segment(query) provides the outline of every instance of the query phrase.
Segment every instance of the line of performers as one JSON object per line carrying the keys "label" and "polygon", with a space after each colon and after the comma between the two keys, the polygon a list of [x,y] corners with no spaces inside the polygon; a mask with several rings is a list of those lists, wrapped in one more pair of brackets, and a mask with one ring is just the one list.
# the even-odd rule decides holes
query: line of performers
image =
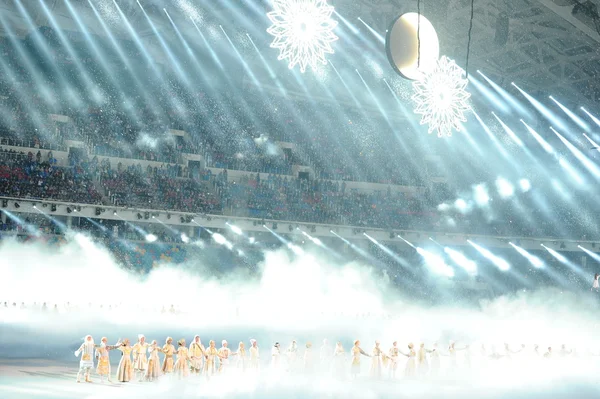
{"label": "line of performers", "polygon": [[[260,353],[257,341],[251,338],[249,350],[241,341],[236,351],[232,351],[224,339],[221,343],[221,347],[217,349],[215,341],[211,340],[206,348],[202,343],[199,336],[195,336],[188,348],[184,339],[179,340],[175,348],[172,337],[168,337],[162,347],[154,340],[148,343],[143,335],[138,335],[138,340],[132,347],[128,339],[120,340],[114,345],[109,345],[106,337],[102,337],[100,345],[95,344],[92,336],[87,335],[79,349],[75,352],[75,356],[80,357],[80,367],[77,376],[77,383],[84,377],[85,382],[92,382],[90,375],[97,360],[96,371],[103,384],[105,378],[111,383],[111,370],[109,352],[114,349],[123,353],[115,376],[118,382],[128,382],[135,379],[139,381],[155,381],[159,376],[172,374],[180,378],[186,377],[190,374],[203,375],[208,379],[214,375],[224,373],[231,367],[241,371],[253,370],[258,371],[261,366]],[[270,365],[273,370],[283,370],[310,374],[317,370],[329,370],[335,378],[344,379],[349,369],[352,379],[360,375],[362,357],[370,357],[370,376],[375,379],[382,378],[387,368],[388,377],[394,379],[404,358],[403,374],[406,378],[410,378],[439,375],[442,355],[448,357],[452,371],[458,368],[457,351],[464,351],[463,361],[466,368],[471,366],[471,349],[468,345],[458,348],[452,341],[445,352],[439,351],[437,343],[427,349],[422,342],[417,349],[412,343],[408,344],[406,351],[401,350],[395,341],[387,352],[380,345],[378,340],[370,353],[365,352],[360,345],[360,341],[356,340],[349,353],[350,361],[343,346],[339,341],[334,347],[330,347],[328,341],[324,340],[317,356],[313,351],[312,345],[309,341],[302,352],[294,340],[284,353],[277,341],[272,348],[270,355]],[[493,346],[490,352],[482,345],[480,351],[480,355],[493,360],[504,358],[510,359],[512,355],[522,351],[525,345],[514,351],[506,343],[503,351],[499,352]],[[544,358],[552,358],[553,354],[551,346],[542,354],[537,345],[533,347],[534,353]],[[563,357],[572,353],[563,344],[558,355]],[[159,353],[164,354],[163,362],[159,358]],[[282,356],[286,357],[288,361],[282,361]]]}

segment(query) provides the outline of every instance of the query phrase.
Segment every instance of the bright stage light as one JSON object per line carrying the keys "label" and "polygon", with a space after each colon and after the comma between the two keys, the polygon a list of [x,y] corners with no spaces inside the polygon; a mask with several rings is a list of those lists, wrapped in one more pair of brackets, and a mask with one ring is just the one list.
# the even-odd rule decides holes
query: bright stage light
{"label": "bright stage light", "polygon": [[227,239],[222,235],[218,233],[214,233],[212,236],[212,237],[216,243],[220,245],[224,245],[227,243]]}
{"label": "bright stage light", "polygon": [[531,188],[531,184],[529,180],[527,179],[522,179],[519,181],[519,185],[522,191],[524,192],[528,192]]}
{"label": "bright stage light", "polygon": [[339,39],[333,32],[338,23],[330,17],[334,11],[334,7],[327,4],[327,0],[272,0],[274,10],[266,14],[273,24],[266,31],[275,37],[270,46],[281,50],[277,60],[288,60],[288,68],[293,69],[296,65],[300,65],[300,70],[303,74],[309,64],[312,69],[317,69],[318,64],[328,64],[325,55],[334,53],[331,43]]}
{"label": "bright stage light", "polygon": [[465,112],[471,110],[468,100],[471,95],[465,90],[469,81],[463,77],[464,70],[457,66],[455,62],[443,55],[435,66],[429,73],[424,73],[422,79],[413,82],[414,94],[412,98],[417,104],[414,112],[423,115],[420,124],[429,124],[428,133],[437,131],[438,137],[451,136],[453,129],[461,131],[461,122],[466,122]]}
{"label": "bright stage light", "polygon": [[444,250],[450,257],[453,261],[464,269],[471,274],[477,274],[477,264],[473,261],[469,259],[462,253],[447,247],[445,247]]}
{"label": "bright stage light", "polygon": [[475,185],[473,189],[475,202],[480,206],[487,206],[489,203],[490,199],[486,185],[482,183],[482,184]]}
{"label": "bright stage light", "polygon": [[148,234],[145,236],[145,240],[150,243],[156,242],[158,238],[156,235],[152,234]]}
{"label": "bright stage light", "polygon": [[238,235],[242,235],[243,234],[242,230],[238,227],[234,225],[227,223],[230,228],[234,233]]}
{"label": "bright stage light", "polygon": [[469,240],[466,241],[486,258],[490,260],[497,267],[502,271],[508,271],[510,268],[510,264],[505,260],[495,255],[487,249],[480,246]]}
{"label": "bright stage light", "polygon": [[531,254],[527,251],[511,242],[509,242],[509,246],[510,245],[518,252],[530,262],[533,266],[537,268],[541,268],[544,267],[544,263],[541,259],[536,256]]}
{"label": "bright stage light", "polygon": [[450,277],[454,277],[454,271],[451,267],[447,265],[441,257],[419,247],[415,248],[419,254],[425,259],[427,265],[434,273]]}
{"label": "bright stage light", "polygon": [[457,199],[454,204],[457,210],[461,212],[462,213],[466,212],[468,209],[468,205],[466,201],[462,199]]}
{"label": "bright stage light", "polygon": [[190,239],[186,234],[182,233],[180,237],[183,243],[187,243],[186,244],[190,242]]}
{"label": "bright stage light", "polygon": [[501,177],[499,177],[496,181],[496,185],[499,195],[503,198],[508,198],[513,196],[514,194],[514,186],[509,182],[505,179]]}

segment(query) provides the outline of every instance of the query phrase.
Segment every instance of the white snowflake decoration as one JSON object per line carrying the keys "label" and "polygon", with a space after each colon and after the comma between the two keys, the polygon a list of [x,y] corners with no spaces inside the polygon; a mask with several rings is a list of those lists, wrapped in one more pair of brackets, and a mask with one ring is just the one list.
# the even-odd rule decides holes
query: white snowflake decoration
{"label": "white snowflake decoration", "polygon": [[270,47],[280,49],[278,60],[288,59],[288,68],[293,69],[298,63],[303,74],[309,64],[315,70],[319,64],[328,64],[325,55],[334,53],[331,43],[339,38],[332,32],[337,25],[337,21],[330,19],[335,7],[327,5],[327,0],[272,0],[274,9],[266,15],[274,24],[266,31],[275,37]]}
{"label": "white snowflake decoration", "polygon": [[429,124],[428,132],[431,133],[437,130],[438,137],[451,136],[453,129],[460,131],[460,122],[466,122],[465,112],[469,111],[471,108],[467,101],[471,95],[465,90],[469,80],[464,78],[464,71],[452,60],[443,55],[432,70],[424,74],[421,79],[413,83],[414,93],[412,98],[417,104],[414,112],[422,115],[421,124]]}

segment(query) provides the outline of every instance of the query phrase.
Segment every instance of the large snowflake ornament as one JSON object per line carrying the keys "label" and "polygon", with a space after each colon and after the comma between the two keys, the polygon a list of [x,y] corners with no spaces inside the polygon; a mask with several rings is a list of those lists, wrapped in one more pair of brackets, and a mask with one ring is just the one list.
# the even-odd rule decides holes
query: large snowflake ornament
{"label": "large snowflake ornament", "polygon": [[333,32],[338,22],[330,18],[335,8],[327,4],[327,0],[272,0],[274,10],[267,14],[273,25],[266,31],[275,37],[270,47],[280,49],[279,60],[288,60],[288,67],[292,69],[299,64],[300,70],[303,74],[309,65],[315,70],[319,64],[326,64],[325,55],[334,53],[331,43],[339,39]]}
{"label": "large snowflake ornament", "polygon": [[460,131],[460,122],[466,122],[465,112],[468,112],[471,108],[468,102],[470,95],[466,90],[468,80],[464,78],[464,71],[452,60],[443,55],[432,70],[424,73],[422,78],[413,83],[414,93],[412,98],[417,104],[414,112],[422,115],[421,124],[429,124],[428,132],[431,133],[437,130],[438,137],[451,136],[453,129]]}

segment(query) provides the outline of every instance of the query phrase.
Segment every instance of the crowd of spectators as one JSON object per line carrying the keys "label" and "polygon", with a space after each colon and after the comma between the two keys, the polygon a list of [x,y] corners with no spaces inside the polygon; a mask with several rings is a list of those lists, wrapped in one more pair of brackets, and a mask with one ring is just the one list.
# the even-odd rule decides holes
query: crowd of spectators
{"label": "crowd of spectators", "polygon": [[42,159],[41,151],[34,156],[33,152],[23,153],[25,152],[4,151],[0,150],[0,196],[38,199],[61,200],[86,203],[100,203],[102,197],[96,190],[91,177],[86,168],[79,164],[74,164],[68,167],[62,167],[56,166],[56,160],[52,157],[52,152],[48,152],[46,159]]}

